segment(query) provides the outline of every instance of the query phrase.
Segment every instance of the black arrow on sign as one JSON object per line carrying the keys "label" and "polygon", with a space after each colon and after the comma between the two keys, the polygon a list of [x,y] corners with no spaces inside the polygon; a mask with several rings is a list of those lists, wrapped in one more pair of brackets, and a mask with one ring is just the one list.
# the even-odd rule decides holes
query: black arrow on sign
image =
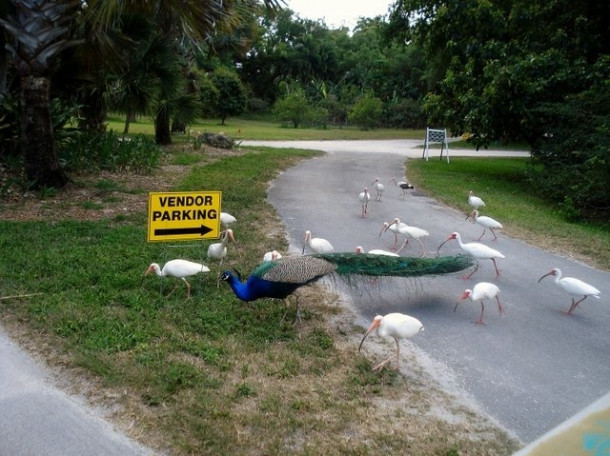
{"label": "black arrow on sign", "polygon": [[176,235],[199,234],[202,236],[214,230],[204,225],[199,226],[201,227],[179,228],[155,229],[154,232],[155,236],[167,236]]}

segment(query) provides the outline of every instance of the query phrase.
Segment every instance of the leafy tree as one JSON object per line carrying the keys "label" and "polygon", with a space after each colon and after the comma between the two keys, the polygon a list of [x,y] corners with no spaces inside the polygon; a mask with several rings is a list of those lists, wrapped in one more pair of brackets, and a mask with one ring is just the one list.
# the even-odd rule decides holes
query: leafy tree
{"label": "leafy tree", "polygon": [[306,97],[302,88],[298,86],[294,86],[286,94],[283,98],[277,100],[273,108],[273,112],[277,119],[284,123],[289,123],[295,128],[297,128],[309,119],[312,107]]}
{"label": "leafy tree", "polygon": [[[159,83],[154,101],[155,133],[156,141],[160,144],[171,144],[170,122],[173,116],[176,129],[187,118],[192,118],[196,111],[196,94],[189,78],[189,63],[195,60],[200,50],[211,46],[226,47],[241,45],[242,51],[247,42],[243,26],[249,14],[262,8],[275,9],[280,5],[277,0],[237,2],[220,2],[213,0],[201,0],[185,2],[180,0],[137,0],[126,2],[115,0],[89,0],[84,12],[88,40],[99,53],[113,58],[105,60],[110,63],[121,64],[129,59],[129,53],[140,44],[140,39],[125,29],[125,18],[138,16],[154,25],[157,42],[172,50],[170,59],[156,61],[157,67],[163,73],[150,76]],[[87,92],[87,106],[101,106],[107,87],[103,85],[108,81],[108,71],[121,75],[122,70],[107,65],[95,69],[96,82]],[[241,36],[230,45],[215,38],[230,36],[231,32],[240,29]],[[173,71],[165,71],[163,67],[174,67]]]}
{"label": "leafy tree", "polygon": [[199,88],[200,100],[202,104],[202,115],[212,117],[215,113],[215,107],[220,103],[220,90],[216,87],[208,74],[203,74],[198,78],[199,84]]}
{"label": "leafy tree", "polygon": [[610,175],[610,152],[608,148],[608,142],[610,135],[610,57],[601,61],[594,67],[591,75],[598,81],[588,90],[567,96],[562,102],[545,103],[536,109],[535,114],[541,121],[545,134],[538,139],[532,151],[535,161],[542,165],[542,172],[531,172],[540,191],[559,204],[568,218],[577,218],[584,217],[606,222],[610,219],[610,187],[607,180]]}
{"label": "leafy tree", "polygon": [[381,120],[383,109],[383,104],[380,99],[368,93],[361,97],[351,109],[348,116],[348,120],[352,123],[359,126],[363,130],[368,130],[376,128],[379,124]]}
{"label": "leafy tree", "polygon": [[[417,0],[401,0],[394,5],[390,27],[402,40],[411,40],[423,48],[430,67],[426,74],[432,75],[430,90],[423,103],[429,121],[446,126],[455,134],[469,132],[475,146],[486,146],[493,140],[528,141],[538,161],[543,165],[545,172],[536,176],[542,186],[546,185],[548,194],[559,200],[566,188],[573,188],[567,204],[577,214],[592,213],[591,201],[598,209],[607,207],[607,195],[599,186],[599,170],[607,172],[608,150],[603,144],[610,142],[610,132],[607,125],[610,108],[605,100],[607,88],[607,69],[610,52],[610,10],[606,1],[590,0],[585,2],[526,0],[507,2],[500,0],[435,1]],[[575,188],[567,183],[575,180],[572,172],[579,172],[579,182],[587,182]]]}
{"label": "leafy tree", "polygon": [[225,125],[225,119],[230,116],[236,116],[244,112],[246,104],[246,100],[244,88],[239,77],[236,72],[227,68],[220,67],[211,74],[211,80],[218,91],[218,102],[215,109],[216,113],[221,116],[221,124]]}
{"label": "leafy tree", "polygon": [[259,37],[252,44],[251,48],[243,62],[242,76],[255,96],[264,100],[271,105],[282,96],[280,88],[281,82],[297,81],[305,87],[309,81],[331,81],[338,77],[340,53],[336,45],[336,33],[347,35],[347,31],[339,32],[331,32],[321,23],[296,17],[291,10],[285,9],[276,14],[267,14],[261,18]]}

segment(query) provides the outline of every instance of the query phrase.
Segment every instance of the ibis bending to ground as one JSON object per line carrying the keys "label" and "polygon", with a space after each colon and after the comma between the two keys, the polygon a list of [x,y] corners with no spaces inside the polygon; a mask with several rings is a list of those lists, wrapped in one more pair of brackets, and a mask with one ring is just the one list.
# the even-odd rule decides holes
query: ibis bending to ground
{"label": "ibis bending to ground", "polygon": [[305,234],[305,244],[303,247],[302,253],[304,253],[307,245],[315,253],[329,253],[334,252],[334,248],[331,243],[327,240],[322,238],[318,238],[312,237],[311,231],[307,230]]}
{"label": "ibis bending to ground", "polygon": [[410,239],[417,240],[420,244],[422,251],[422,257],[426,256],[425,250],[421,238],[429,236],[429,232],[423,229],[405,224],[406,223],[401,222],[399,218],[395,218],[391,224],[384,229],[390,229],[391,226],[397,226],[397,232],[405,236],[405,240],[402,247],[398,250],[400,250],[408,245]]}
{"label": "ibis bending to ground", "polygon": [[367,213],[368,203],[370,199],[370,195],[366,186],[363,190],[359,195],[359,200],[361,203],[361,217],[366,217]]}
{"label": "ibis bending to ground", "polygon": [[497,236],[494,229],[500,229],[504,226],[499,222],[492,218],[487,216],[479,216],[479,211],[475,208],[468,216],[467,214],[466,220],[471,217],[473,218],[474,222],[478,224],[484,228],[482,233],[477,240],[478,242],[483,236],[488,228],[494,236],[493,240],[497,240]]}
{"label": "ibis bending to ground", "polygon": [[459,304],[462,301],[469,298],[473,301],[480,301],[481,307],[481,312],[478,320],[475,321],[476,324],[484,325],[483,317],[484,309],[484,299],[490,299],[495,298],[498,304],[498,308],[500,315],[505,312],[498,295],[500,291],[498,287],[494,284],[486,282],[479,282],[471,289],[466,289],[463,293],[460,299],[456,304],[454,308],[454,312],[456,311]]}
{"label": "ibis bending to ground", "polygon": [[236,218],[232,215],[228,213],[224,212],[220,212],[220,221],[223,226],[223,227],[228,228],[232,223],[236,222]]}
{"label": "ibis bending to ground", "polygon": [[232,241],[236,246],[237,244],[232,229],[225,229],[221,234],[221,242],[213,243],[209,245],[207,252],[207,257],[210,259],[219,261],[221,268],[223,262],[227,255],[227,246],[229,241]]}
{"label": "ibis bending to ground", "polygon": [[[230,239],[235,245],[237,245],[232,229],[228,228],[221,233],[221,242],[210,244],[207,251],[207,255],[208,259],[219,261],[219,268],[222,268],[223,263],[228,253],[227,246]],[[221,285],[220,284],[220,274],[217,282],[217,286]]]}
{"label": "ibis bending to ground", "polygon": [[376,197],[374,198],[378,201],[380,201],[382,197],[385,187],[380,181],[377,177],[371,184],[375,188],[376,192]]}
{"label": "ibis bending to ground", "polygon": [[467,200],[469,205],[474,209],[478,209],[481,207],[485,206],[485,204],[483,200],[479,197],[474,195],[472,190],[470,190],[469,193],[468,200]]}
{"label": "ibis bending to ground", "polygon": [[[182,259],[175,259],[167,262],[161,270],[160,266],[156,263],[152,263],[146,271],[142,279],[143,280],[145,276],[154,271],[158,277],[173,277],[181,279],[186,284],[187,290],[187,298],[190,298],[190,285],[187,281],[186,278],[197,274],[201,272],[207,272],[211,271],[208,267],[202,264]],[[177,284],[170,294],[171,295],[177,287]]]}
{"label": "ibis bending to ground", "polygon": [[[599,299],[600,291],[596,288],[578,279],[570,277],[562,277],[562,271],[558,268],[550,269],[552,270],[538,279],[538,283],[544,278],[551,275],[555,276],[554,282],[568,293],[572,298],[572,303],[569,309],[566,313],[569,314],[583,301],[589,296],[592,296]],[[578,296],[583,296],[579,301],[575,301],[575,297],[580,297]]]}
{"label": "ibis bending to ground", "polygon": [[391,182],[398,186],[402,190],[402,194],[401,199],[405,198],[407,194],[407,190],[415,188],[414,187],[414,186],[406,181],[402,180],[401,181],[397,181],[396,177],[394,177],[389,181],[388,182],[388,186]]}
{"label": "ibis bending to ground", "polygon": [[358,351],[360,350],[367,336],[372,332],[377,330],[377,335],[382,337],[391,336],[396,341],[396,354],[376,365],[372,370],[380,370],[395,357],[398,365],[399,361],[400,352],[399,340],[404,339],[409,339],[424,329],[423,324],[417,319],[409,315],[398,313],[391,313],[384,316],[378,315],[375,318],[360,343]]}
{"label": "ibis bending to ground", "polygon": [[391,231],[394,235],[394,243],[392,247],[394,249],[398,248],[397,247],[398,239],[397,235],[399,231],[400,226],[405,226],[405,225],[401,223],[400,225],[392,223],[391,225],[389,222],[384,222],[382,226],[382,228],[379,234],[379,238],[387,230]]}
{"label": "ibis bending to ground", "polygon": [[[496,274],[496,279],[501,275],[496,263],[496,258],[506,258],[502,253],[483,244],[475,242],[463,244],[459,232],[454,232],[437,248],[437,255],[442,246],[448,241],[456,239],[458,242],[460,247],[470,255],[477,259],[489,259],[493,262]],[[478,262],[476,267],[469,275],[463,278],[468,279],[472,277],[479,267]]]}

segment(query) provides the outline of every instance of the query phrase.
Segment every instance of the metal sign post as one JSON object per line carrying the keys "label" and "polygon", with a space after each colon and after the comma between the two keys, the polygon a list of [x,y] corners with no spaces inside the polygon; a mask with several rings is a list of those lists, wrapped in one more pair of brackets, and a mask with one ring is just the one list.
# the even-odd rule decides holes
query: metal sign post
{"label": "metal sign post", "polygon": [[446,147],[446,155],[447,163],[450,163],[448,141],[447,136],[446,129],[435,129],[427,128],[424,146],[424,151],[422,156],[427,162],[429,157],[429,147],[430,143],[440,143],[441,145],[440,159],[442,160],[443,155],[443,151]]}

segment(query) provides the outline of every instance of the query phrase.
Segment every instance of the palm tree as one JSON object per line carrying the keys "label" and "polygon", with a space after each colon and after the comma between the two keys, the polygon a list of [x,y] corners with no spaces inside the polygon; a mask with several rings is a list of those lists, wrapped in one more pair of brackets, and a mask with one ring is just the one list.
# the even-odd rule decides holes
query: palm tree
{"label": "palm tree", "polygon": [[[62,188],[69,180],[60,165],[55,148],[50,106],[50,78],[57,58],[66,48],[85,42],[79,49],[94,50],[87,55],[89,61],[81,67],[92,69],[91,83],[84,90],[87,101],[84,111],[91,119],[83,120],[90,126],[99,130],[103,113],[95,117],[95,111],[103,111],[106,88],[110,65],[120,62],[127,48],[120,32],[121,18],[125,13],[140,14],[153,21],[161,38],[175,45],[186,40],[204,40],[213,34],[233,27],[239,23],[241,16],[233,13],[244,9],[251,10],[259,6],[260,1],[268,8],[276,9],[283,0],[130,0],[0,0],[0,43],[7,37],[7,47],[11,52],[15,69],[20,81],[20,102],[22,107],[20,116],[21,148],[25,166],[25,176],[34,188],[51,187]],[[164,134],[156,136],[159,143],[169,141],[169,114],[172,104],[170,98],[162,98],[173,94],[168,84],[157,103],[157,127]],[[0,90],[3,90],[6,63],[3,53],[0,57]],[[82,40],[73,39],[77,35],[87,38]],[[73,55],[86,54],[76,51]]]}
{"label": "palm tree", "polygon": [[20,101],[21,149],[25,166],[25,177],[33,188],[51,187],[62,188],[68,181],[67,176],[61,167],[55,149],[50,100],[50,77],[54,61],[63,50],[80,42],[64,38],[70,31],[71,12],[78,5],[78,1],[65,2],[28,0],[10,0],[14,9],[13,13],[0,20],[0,24],[14,43],[7,43],[7,47],[12,54],[20,81]]}
{"label": "palm tree", "polygon": [[[261,6],[258,0],[241,0],[233,1],[203,0],[186,2],[182,0],[134,0],[127,2],[120,0],[89,0],[87,12],[93,27],[103,36],[105,31],[119,18],[127,14],[140,14],[153,22],[160,39],[166,41],[168,46],[173,47],[180,43],[180,50],[175,48],[175,55],[179,57],[181,50],[188,48],[197,48],[200,41],[211,42],[214,35],[230,33],[242,24],[247,12],[256,11]],[[187,112],[193,112],[193,96],[181,94],[179,90],[185,81],[181,81],[183,71],[165,71],[159,78],[159,89],[155,115],[155,139],[158,144],[171,144],[170,120],[172,114],[178,110],[185,116]],[[278,9],[284,0],[261,0],[265,8]],[[192,46],[185,46],[185,43],[192,43]]]}

